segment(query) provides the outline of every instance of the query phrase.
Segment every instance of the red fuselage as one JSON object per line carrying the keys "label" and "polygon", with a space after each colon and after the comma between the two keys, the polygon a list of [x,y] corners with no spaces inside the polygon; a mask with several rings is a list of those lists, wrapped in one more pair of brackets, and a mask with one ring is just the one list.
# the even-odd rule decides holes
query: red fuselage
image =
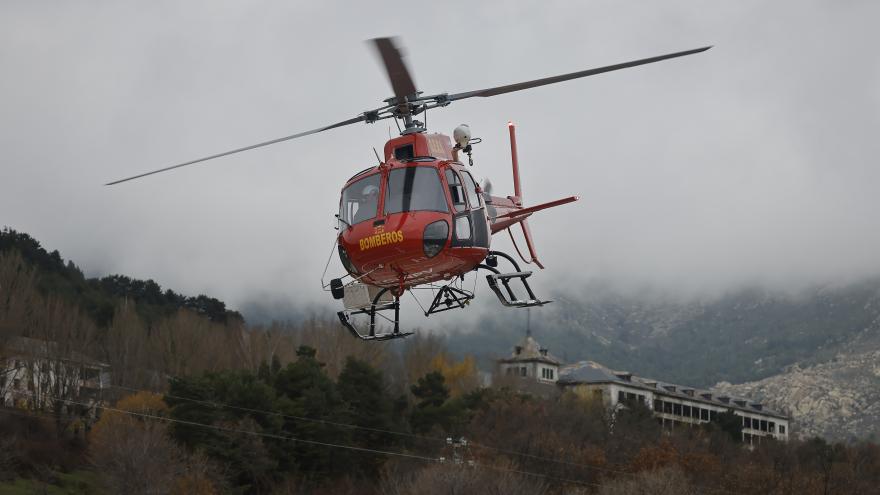
{"label": "red fuselage", "polygon": [[385,145],[385,162],[350,179],[344,187],[340,204],[340,225],[339,244],[343,263],[351,275],[368,284],[400,290],[414,286],[449,279],[472,270],[485,259],[489,251],[491,227],[484,196],[466,168],[454,159],[450,138],[444,135],[417,133],[394,138]]}

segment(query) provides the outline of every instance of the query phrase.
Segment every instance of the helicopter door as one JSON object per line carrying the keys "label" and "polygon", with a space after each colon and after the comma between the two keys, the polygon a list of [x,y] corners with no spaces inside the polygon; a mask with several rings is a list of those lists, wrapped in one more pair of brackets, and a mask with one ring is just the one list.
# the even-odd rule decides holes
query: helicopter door
{"label": "helicopter door", "polygon": [[[476,190],[476,185],[471,175],[467,172],[461,172],[462,182],[457,182],[458,175],[453,173],[454,180],[449,179],[451,170],[447,170],[447,178],[456,211],[462,211],[454,215],[454,231],[452,247],[489,247],[489,239],[488,226],[485,213],[485,209]],[[461,198],[461,205],[455,204],[457,194],[461,194],[461,187],[462,183],[468,207],[464,209],[464,198]]]}
{"label": "helicopter door", "polygon": [[465,193],[464,186],[458,174],[457,174],[451,169],[447,169],[445,173],[446,180],[448,185],[452,202],[455,212],[462,212],[467,210],[467,203]]}

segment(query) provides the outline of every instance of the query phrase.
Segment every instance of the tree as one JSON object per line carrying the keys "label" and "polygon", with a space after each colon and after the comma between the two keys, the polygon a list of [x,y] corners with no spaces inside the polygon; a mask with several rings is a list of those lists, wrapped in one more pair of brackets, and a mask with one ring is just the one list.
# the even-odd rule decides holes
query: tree
{"label": "tree", "polygon": [[106,410],[90,434],[90,458],[109,493],[124,493],[132,495],[163,493],[180,494],[196,493],[206,495],[220,493],[223,484],[218,482],[217,470],[209,461],[199,454],[189,455],[172,441],[168,433],[167,424],[158,419],[167,416],[169,408],[160,395],[147,392],[139,392],[118,402],[113,410]]}
{"label": "tree", "polygon": [[616,479],[608,481],[602,485],[598,492],[599,495],[624,495],[637,494],[666,495],[696,495],[704,492],[700,490],[691,483],[680,469],[673,467],[669,467],[650,471],[644,471],[632,477],[622,476]]}
{"label": "tree", "polygon": [[460,396],[475,389],[479,386],[479,380],[478,371],[474,357],[469,355],[464,357],[460,362],[455,362],[448,356],[446,352],[439,352],[431,361],[431,366],[434,370],[439,371],[443,374],[445,381],[448,385],[451,396],[456,397]]}
{"label": "tree", "polygon": [[[289,364],[275,376],[275,390],[279,396],[278,409],[286,415],[283,419],[283,432],[296,438],[337,444],[349,442],[350,438],[350,430],[333,423],[344,423],[346,418],[346,407],[334,383],[323,370],[323,364],[316,359],[316,349],[302,345],[297,351],[298,361]],[[294,460],[298,468],[315,474],[320,478],[345,471],[347,460],[347,454],[324,446],[302,442],[293,442],[285,446],[286,461],[285,468],[292,469]],[[301,417],[322,421],[297,420]]]}
{"label": "tree", "polygon": [[[273,388],[248,371],[227,371],[219,373],[207,373],[196,377],[172,379],[168,395],[164,398],[171,407],[171,417],[182,422],[174,424],[171,429],[173,437],[191,451],[202,451],[210,458],[227,468],[227,476],[233,486],[240,489],[261,489],[270,485],[279,466],[278,456],[285,452],[277,446],[278,441],[261,436],[265,434],[276,435],[281,433],[281,418],[270,411],[276,410],[276,396]],[[218,428],[203,427],[198,425],[210,425]]]}
{"label": "tree", "polygon": [[731,440],[736,443],[740,443],[744,440],[742,438],[743,418],[735,414],[733,410],[727,410],[716,415],[712,422],[714,424],[722,431],[728,434]]}
{"label": "tree", "polygon": [[[395,428],[392,419],[392,401],[384,391],[384,386],[381,372],[373,369],[369,364],[349,356],[337,382],[337,386],[341,397],[348,407],[347,422],[365,428],[352,431],[352,438],[359,446],[386,449],[395,443],[396,437],[386,432]],[[371,454],[357,457],[358,464],[366,474],[375,475],[385,458]]]}
{"label": "tree", "polygon": [[411,392],[419,400],[411,413],[410,422],[414,431],[424,433],[429,431],[436,426],[440,426],[446,431],[451,431],[453,427],[461,423],[464,413],[464,404],[462,400],[450,400],[450,393],[445,384],[445,379],[442,373],[438,371],[433,371],[418,379],[417,384],[411,387]]}

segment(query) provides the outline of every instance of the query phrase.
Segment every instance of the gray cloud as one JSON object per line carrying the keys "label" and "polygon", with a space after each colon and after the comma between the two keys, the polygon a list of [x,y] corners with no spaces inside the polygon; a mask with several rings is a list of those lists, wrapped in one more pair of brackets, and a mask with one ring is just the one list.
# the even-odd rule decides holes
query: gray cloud
{"label": "gray cloud", "polygon": [[119,272],[152,279],[187,293],[206,292],[240,305],[259,293],[305,305],[326,300],[317,287],[333,239],[332,220],[341,184],[355,171],[372,164],[372,147],[381,148],[388,135],[388,124],[347,128],[111,188],[100,186],[108,180],[340,120],[377,105],[391,90],[363,39],[390,34],[402,35],[418,85],[428,91],[463,91],[711,44],[716,47],[704,54],[488,100],[462,102],[427,116],[431,129],[447,133],[463,121],[485,140],[475,153],[480,172],[491,177],[498,192],[511,189],[506,121],[517,121],[526,201],[543,201],[570,194],[582,194],[582,202],[534,216],[532,228],[548,268],[537,280],[542,289],[600,278],[628,287],[648,286],[684,294],[700,294],[755,283],[783,288],[848,280],[880,272],[880,231],[877,227],[880,139],[880,64],[876,56],[876,2],[736,2],[707,6],[703,1],[624,4],[617,2],[449,2],[426,6],[388,2],[351,3],[223,2],[5,3],[0,18],[0,143],[4,156],[0,173],[0,223],[32,234],[96,274]]}

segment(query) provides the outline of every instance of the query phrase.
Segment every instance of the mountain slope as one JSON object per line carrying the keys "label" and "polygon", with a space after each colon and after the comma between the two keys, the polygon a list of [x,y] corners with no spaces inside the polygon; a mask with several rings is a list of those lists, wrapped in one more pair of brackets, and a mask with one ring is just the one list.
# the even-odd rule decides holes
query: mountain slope
{"label": "mountain slope", "polygon": [[[532,331],[540,342],[569,362],[585,359],[595,360],[614,368],[687,384],[706,387],[721,381],[737,383],[758,380],[780,373],[793,364],[805,366],[828,361],[863,333],[880,333],[880,279],[870,280],[838,288],[814,288],[793,296],[755,289],[743,290],[709,301],[676,302],[652,296],[624,295],[594,286],[577,298],[569,294],[553,298],[558,302],[531,312]],[[476,331],[460,332],[451,340],[455,348],[481,354],[485,363],[493,356],[505,355],[524,330],[522,314],[500,310],[475,324]]]}

